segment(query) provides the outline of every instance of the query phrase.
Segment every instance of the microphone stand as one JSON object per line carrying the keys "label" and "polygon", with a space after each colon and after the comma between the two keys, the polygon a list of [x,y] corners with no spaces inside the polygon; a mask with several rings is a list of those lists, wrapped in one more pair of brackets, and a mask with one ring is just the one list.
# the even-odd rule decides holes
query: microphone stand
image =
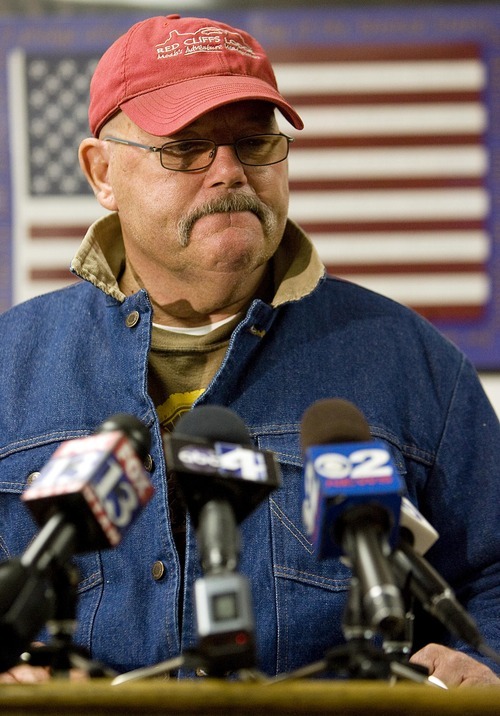
{"label": "microphone stand", "polygon": [[[195,670],[203,675],[221,678],[228,674],[217,674],[210,671],[211,665],[200,652],[197,648],[186,650],[181,654],[170,659],[150,666],[140,668],[118,675],[112,680],[111,685],[116,686],[138,680],[155,678],[160,677],[167,677],[184,667]],[[269,683],[269,678],[257,669],[250,667],[236,670],[230,669],[241,681],[250,682],[262,682]]]}
{"label": "microphone stand", "polygon": [[117,673],[100,662],[91,659],[87,650],[74,644],[73,637],[76,625],[76,619],[78,572],[74,565],[69,563],[54,570],[51,580],[51,584],[53,591],[53,617],[46,623],[51,637],[49,644],[33,645],[20,655],[21,662],[34,666],[48,667],[53,678],[69,678],[71,669],[78,669],[83,671],[91,678],[114,677]]}
{"label": "microphone stand", "polygon": [[239,535],[233,509],[227,500],[214,498],[202,505],[195,520],[203,577],[195,581],[195,607],[198,635],[198,644],[180,655],[154,665],[137,669],[120,675],[113,679],[112,685],[118,685],[132,681],[168,675],[184,667],[195,670],[211,677],[220,678],[233,674],[245,681],[263,681],[268,679],[255,668],[256,661],[250,589],[247,579],[236,571],[239,553]]}
{"label": "microphone stand", "polygon": [[[62,676],[69,675],[70,668],[81,668],[91,676],[112,676],[116,673],[90,659],[86,652],[72,643],[76,622],[77,587],[78,576],[76,570],[69,560],[74,551],[76,532],[75,525],[65,523],[64,514],[56,514],[51,516],[20,558],[2,564],[0,570],[0,629],[1,645],[0,670],[6,670],[15,666],[19,659],[29,665],[50,667],[52,675]],[[32,641],[46,623],[53,638],[48,645],[33,646]]]}
{"label": "microphone stand", "polygon": [[406,636],[397,637],[396,642],[398,646],[405,645],[401,650],[390,650],[386,652],[372,643],[375,632],[365,616],[359,580],[353,575],[342,622],[342,627],[346,643],[327,651],[322,659],[288,673],[278,675],[270,680],[269,684],[279,683],[285,681],[312,677],[331,672],[338,677],[366,680],[385,680],[404,679],[419,683],[446,688],[444,684],[429,677],[427,668],[408,663],[406,656]]}

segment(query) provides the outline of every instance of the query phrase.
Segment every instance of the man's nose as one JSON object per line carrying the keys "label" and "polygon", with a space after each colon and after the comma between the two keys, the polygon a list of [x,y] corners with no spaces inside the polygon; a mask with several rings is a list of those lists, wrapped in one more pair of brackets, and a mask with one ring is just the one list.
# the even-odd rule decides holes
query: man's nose
{"label": "man's nose", "polygon": [[208,170],[212,177],[219,177],[218,181],[242,183],[246,182],[245,168],[238,158],[235,148],[233,144],[218,144],[214,150],[215,155],[212,163]]}

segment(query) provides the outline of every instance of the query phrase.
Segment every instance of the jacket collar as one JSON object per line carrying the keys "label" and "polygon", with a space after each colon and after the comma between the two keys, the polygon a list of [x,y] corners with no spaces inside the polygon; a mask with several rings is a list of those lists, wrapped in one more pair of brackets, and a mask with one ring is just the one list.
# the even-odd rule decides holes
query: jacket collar
{"label": "jacket collar", "polygon": [[[89,228],[70,266],[72,272],[81,278],[88,281],[107,294],[122,302],[127,298],[119,286],[119,277],[125,264],[125,253],[118,213],[112,213],[97,220]],[[273,276],[276,289],[274,297],[271,303],[274,308],[290,301],[295,301],[310,293],[316,286],[326,271],[313,244],[303,231],[292,221],[288,219],[282,241],[273,259]]]}

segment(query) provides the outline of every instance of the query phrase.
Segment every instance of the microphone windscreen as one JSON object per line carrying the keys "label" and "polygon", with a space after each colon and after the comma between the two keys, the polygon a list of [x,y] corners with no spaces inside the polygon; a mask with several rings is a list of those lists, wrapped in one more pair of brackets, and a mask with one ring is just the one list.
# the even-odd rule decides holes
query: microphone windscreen
{"label": "microphone windscreen", "polygon": [[252,445],[250,435],[244,421],[230,409],[216,405],[199,406],[194,409],[183,414],[179,419],[174,430],[174,434],[206,439],[214,442],[218,441],[246,445]]}
{"label": "microphone windscreen", "polygon": [[339,398],[327,398],[315,402],[304,413],[301,424],[301,448],[304,453],[310,446],[328,444],[360,442],[366,442],[372,439],[368,423],[359,409],[352,402]]}
{"label": "microphone windscreen", "polygon": [[144,423],[133,415],[125,413],[117,413],[104,421],[100,426],[97,432],[100,433],[106,432],[121,431],[126,435],[139,458],[143,461],[146,459],[151,445],[150,434]]}

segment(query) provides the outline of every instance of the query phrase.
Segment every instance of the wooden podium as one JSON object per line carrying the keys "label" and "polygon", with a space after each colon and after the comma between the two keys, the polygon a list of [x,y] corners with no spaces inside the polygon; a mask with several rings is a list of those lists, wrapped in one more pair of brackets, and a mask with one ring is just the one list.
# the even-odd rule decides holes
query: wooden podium
{"label": "wooden podium", "polygon": [[361,681],[293,681],[268,684],[218,681],[207,678],[181,682],[156,679],[114,686],[105,680],[78,682],[56,680],[43,684],[24,685],[10,684],[0,685],[0,716],[27,716],[43,714],[47,716],[109,716],[113,715],[128,716],[173,715],[266,716],[284,715],[293,716],[312,716],[320,714],[331,716],[425,716],[454,715],[459,716],[500,715],[500,687],[471,687],[446,691],[426,685]]}

